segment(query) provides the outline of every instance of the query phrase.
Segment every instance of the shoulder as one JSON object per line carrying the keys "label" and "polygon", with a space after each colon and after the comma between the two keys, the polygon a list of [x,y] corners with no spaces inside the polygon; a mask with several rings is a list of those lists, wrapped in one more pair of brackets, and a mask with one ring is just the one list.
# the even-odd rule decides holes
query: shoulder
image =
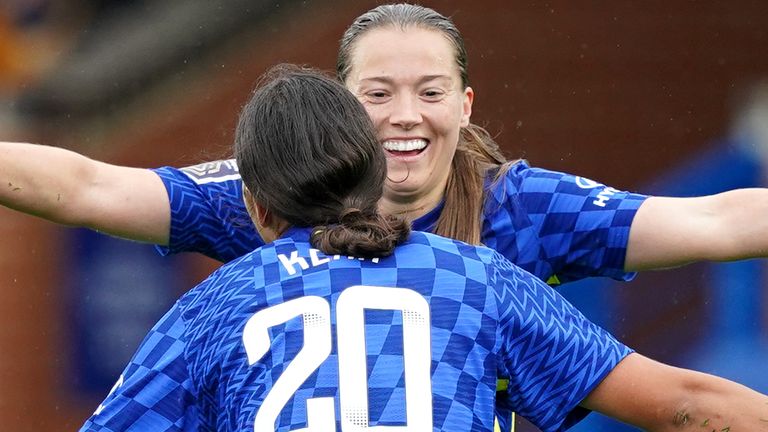
{"label": "shoulder", "polygon": [[185,175],[197,184],[218,183],[234,180],[240,180],[240,175],[235,159],[229,159],[227,160],[222,160],[206,162],[195,165],[184,167],[177,170]]}
{"label": "shoulder", "polygon": [[508,201],[521,204],[534,213],[553,211],[550,205],[580,205],[582,200],[587,200],[596,207],[601,208],[606,207],[607,202],[637,201],[642,202],[647,196],[617,189],[585,177],[531,166],[526,162],[521,160],[502,167],[500,172],[490,174],[486,182],[489,193],[490,202],[495,201],[500,204]]}
{"label": "shoulder", "polygon": [[486,181],[488,188],[493,191],[506,187],[513,186],[521,192],[542,190],[549,191],[554,191],[561,182],[571,183],[587,187],[594,187],[595,182],[579,176],[562,172],[532,166],[525,160],[518,160],[507,163],[496,170],[489,172]]}
{"label": "shoulder", "polygon": [[521,194],[555,190],[562,173],[531,167],[526,160],[516,160],[488,172],[485,180],[486,196],[488,204],[501,204],[506,203],[511,204],[517,202]]}
{"label": "shoulder", "polygon": [[182,296],[178,302],[183,318],[187,321],[193,321],[201,315],[203,310],[221,303],[225,296],[230,296],[235,291],[245,286],[251,286],[254,282],[254,268],[260,264],[258,258],[262,247],[254,251],[227,263],[217,269],[201,282]]}
{"label": "shoulder", "polygon": [[183,324],[188,347],[185,351],[189,363],[193,365],[199,376],[203,376],[215,365],[222,361],[221,356],[213,354],[218,350],[217,346],[222,342],[237,337],[240,326],[257,305],[265,303],[264,296],[263,281],[257,280],[262,272],[258,271],[255,252],[241,257],[222,266],[207,278],[181,297],[177,302],[180,318]]}
{"label": "shoulder", "polygon": [[472,245],[461,241],[426,232],[414,231],[406,242],[395,251],[401,255],[408,254],[424,261],[432,257],[436,259],[435,265],[440,267],[450,262],[454,264],[461,262],[465,267],[474,266],[484,267],[492,264],[495,260],[500,258],[506,260],[494,250],[485,246]]}
{"label": "shoulder", "polygon": [[167,184],[185,184],[194,185],[197,187],[226,187],[234,185],[239,186],[241,182],[241,179],[236,162],[234,159],[207,162],[195,165],[179,168],[167,166],[156,168],[152,170]]}

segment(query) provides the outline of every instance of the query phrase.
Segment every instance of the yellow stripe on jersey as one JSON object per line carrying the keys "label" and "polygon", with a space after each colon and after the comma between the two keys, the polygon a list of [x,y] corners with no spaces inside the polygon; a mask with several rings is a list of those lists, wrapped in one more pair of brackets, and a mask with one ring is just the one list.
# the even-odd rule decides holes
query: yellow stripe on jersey
{"label": "yellow stripe on jersey", "polygon": [[503,379],[499,378],[498,380],[497,378],[497,386],[496,390],[497,392],[502,391],[506,391],[508,387],[509,381],[508,379]]}

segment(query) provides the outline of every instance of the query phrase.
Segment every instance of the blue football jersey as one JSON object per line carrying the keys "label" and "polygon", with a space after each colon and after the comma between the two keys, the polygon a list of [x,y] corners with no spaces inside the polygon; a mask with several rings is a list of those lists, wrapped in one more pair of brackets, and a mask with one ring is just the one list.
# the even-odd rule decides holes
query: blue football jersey
{"label": "blue football jersey", "polygon": [[[594,276],[604,276],[622,280],[631,279],[634,274],[623,271],[629,232],[633,216],[647,196],[620,191],[585,178],[531,167],[522,161],[513,165],[499,182],[488,178],[481,243],[496,250],[516,264],[543,280],[553,283],[561,283]],[[181,169],[166,167],[155,170],[166,186],[171,206],[171,227],[169,247],[158,247],[163,254],[187,251],[198,252],[223,262],[228,262],[264,244],[253,228],[242,201],[242,186],[235,162],[231,160],[212,162]],[[415,230],[431,232],[443,208],[439,206],[412,223]]]}
{"label": "blue football jersey", "polygon": [[163,255],[180,252],[197,252],[222,262],[228,262],[251,251],[264,243],[258,235],[248,214],[242,198],[242,183],[235,160],[232,159],[205,163],[179,169],[168,167],[153,170],[160,176],[167,190],[171,211],[171,226],[168,248],[157,246],[158,251]]}
{"label": "blue football jersey", "polygon": [[389,257],[372,259],[325,255],[309,245],[309,230],[294,228],[281,238],[221,267],[202,283],[183,296],[149,333],[110,394],[82,428],[87,431],[160,431],[333,430],[348,431],[379,427],[408,426],[409,430],[458,431],[493,431],[497,375],[510,377],[503,409],[513,409],[545,431],[561,431],[587,414],[576,406],[631,350],[585,318],[551,288],[489,248],[472,246],[431,234],[416,232]]}

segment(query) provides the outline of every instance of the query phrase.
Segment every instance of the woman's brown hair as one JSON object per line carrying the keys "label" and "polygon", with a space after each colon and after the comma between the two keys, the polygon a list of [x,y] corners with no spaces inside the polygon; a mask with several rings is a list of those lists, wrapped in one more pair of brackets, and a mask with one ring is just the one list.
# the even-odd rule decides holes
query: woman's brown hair
{"label": "woman's brown hair", "polygon": [[376,136],[372,122],[360,102],[338,81],[318,71],[289,65],[280,65],[267,72],[241,113],[235,136],[235,156],[244,185],[252,199],[268,211],[294,226],[312,227],[311,244],[327,254],[340,254],[362,257],[384,256],[392,253],[395,246],[407,237],[410,229],[408,223],[397,217],[380,215],[377,204],[382,195],[386,172],[386,158]]}
{"label": "woman's brown hair", "polygon": [[[495,175],[498,180],[510,165],[501,152],[498,145],[486,130],[479,126],[472,124],[462,129],[444,194],[445,204],[435,228],[435,233],[444,236],[473,244],[480,244],[482,216],[485,193],[485,182],[490,171],[496,171]],[[336,68],[337,76],[344,83],[352,68],[351,59],[355,41],[369,30],[387,26],[403,29],[412,26],[438,31],[442,33],[454,47],[456,64],[458,68],[463,89],[469,86],[467,67],[467,55],[463,38],[454,23],[448,18],[430,8],[409,4],[390,4],[376,7],[358,17],[346,31],[341,39]]]}

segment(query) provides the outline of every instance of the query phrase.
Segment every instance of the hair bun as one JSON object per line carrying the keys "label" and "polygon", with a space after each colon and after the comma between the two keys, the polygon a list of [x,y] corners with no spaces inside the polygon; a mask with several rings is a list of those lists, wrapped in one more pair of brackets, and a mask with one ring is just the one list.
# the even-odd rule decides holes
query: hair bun
{"label": "hair bun", "polygon": [[339,219],[340,224],[353,224],[365,218],[365,216],[360,208],[351,207],[346,209],[340,214]]}

